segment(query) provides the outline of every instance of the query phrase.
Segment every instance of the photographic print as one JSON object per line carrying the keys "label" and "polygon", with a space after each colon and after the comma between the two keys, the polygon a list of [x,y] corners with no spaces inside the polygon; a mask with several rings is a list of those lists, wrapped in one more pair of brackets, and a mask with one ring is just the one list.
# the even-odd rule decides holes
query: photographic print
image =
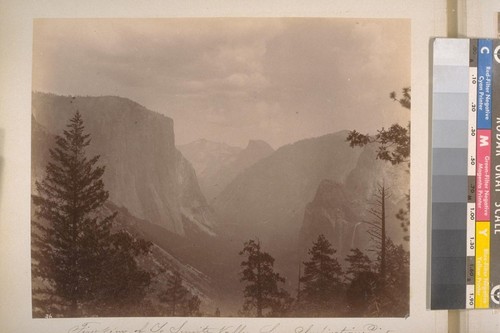
{"label": "photographic print", "polygon": [[410,182],[411,36],[409,19],[303,18],[173,18],[169,19],[35,19],[33,28],[31,232],[32,314],[33,318],[88,317],[403,317],[409,316]]}

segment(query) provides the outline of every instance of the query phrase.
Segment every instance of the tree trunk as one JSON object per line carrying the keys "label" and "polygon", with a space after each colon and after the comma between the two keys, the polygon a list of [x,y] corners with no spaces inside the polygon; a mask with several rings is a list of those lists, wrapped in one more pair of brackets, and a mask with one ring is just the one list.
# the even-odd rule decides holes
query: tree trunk
{"label": "tree trunk", "polygon": [[262,275],[261,268],[261,267],[260,258],[257,264],[257,317],[262,317],[262,292],[261,287],[262,281],[261,273]]}
{"label": "tree trunk", "polygon": [[381,191],[382,191],[381,196],[381,265],[380,270],[381,284],[383,285],[385,284],[386,272],[386,229],[385,206],[385,185],[383,185]]}

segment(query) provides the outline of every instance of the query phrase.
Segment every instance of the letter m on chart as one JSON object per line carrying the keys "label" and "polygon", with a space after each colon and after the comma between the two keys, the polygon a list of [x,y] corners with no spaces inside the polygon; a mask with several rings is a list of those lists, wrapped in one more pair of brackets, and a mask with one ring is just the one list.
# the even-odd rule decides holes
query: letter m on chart
{"label": "letter m on chart", "polygon": [[489,136],[481,135],[480,134],[479,141],[479,146],[482,147],[489,146]]}

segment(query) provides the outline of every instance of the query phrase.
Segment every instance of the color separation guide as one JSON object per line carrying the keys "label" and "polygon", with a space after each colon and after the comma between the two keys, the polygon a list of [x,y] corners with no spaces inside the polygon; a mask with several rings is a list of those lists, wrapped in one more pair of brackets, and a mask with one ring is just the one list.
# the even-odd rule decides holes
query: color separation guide
{"label": "color separation guide", "polygon": [[493,56],[492,63],[492,111],[492,159],[491,163],[492,167],[491,175],[492,179],[491,194],[491,199],[490,246],[490,274],[488,295],[490,308],[500,308],[500,40],[497,39],[492,41]]}
{"label": "color separation guide", "polygon": [[465,309],[470,301],[467,274],[467,227],[469,191],[468,172],[469,141],[467,134],[469,127],[469,59],[470,41],[466,39],[435,39],[433,49],[433,62],[432,163],[431,193],[432,197],[431,292],[431,309]]}

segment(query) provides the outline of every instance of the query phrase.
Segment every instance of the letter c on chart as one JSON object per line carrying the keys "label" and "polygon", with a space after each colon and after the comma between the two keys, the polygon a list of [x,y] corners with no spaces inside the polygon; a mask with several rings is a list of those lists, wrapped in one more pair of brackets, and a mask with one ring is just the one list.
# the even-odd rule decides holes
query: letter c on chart
{"label": "letter c on chart", "polygon": [[499,63],[500,63],[500,58],[499,53],[500,49],[500,45],[498,45],[494,50],[494,51],[493,55],[496,62]]}
{"label": "letter c on chart", "polygon": [[490,51],[489,47],[485,46],[484,46],[480,49],[480,53],[483,54],[489,54],[490,52]]}

